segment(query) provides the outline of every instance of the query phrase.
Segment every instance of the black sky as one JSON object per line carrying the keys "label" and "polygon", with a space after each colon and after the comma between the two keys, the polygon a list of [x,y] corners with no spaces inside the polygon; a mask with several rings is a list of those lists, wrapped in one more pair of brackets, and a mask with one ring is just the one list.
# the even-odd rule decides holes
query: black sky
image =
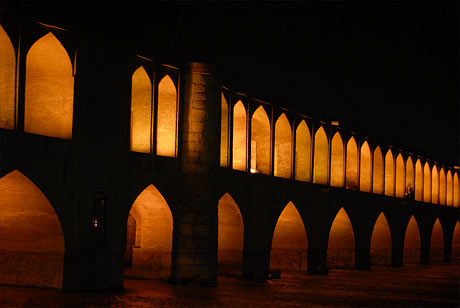
{"label": "black sky", "polygon": [[72,1],[57,2],[16,1],[4,3],[4,7],[57,26],[102,33],[108,39],[136,46],[140,54],[171,64],[189,61],[204,61],[217,65],[225,85],[255,97],[300,110],[319,119],[329,120],[336,119],[360,131],[385,137],[396,145],[441,162],[456,164],[460,163],[459,154],[459,7],[458,2],[296,2],[182,2],[96,1],[92,2]]}

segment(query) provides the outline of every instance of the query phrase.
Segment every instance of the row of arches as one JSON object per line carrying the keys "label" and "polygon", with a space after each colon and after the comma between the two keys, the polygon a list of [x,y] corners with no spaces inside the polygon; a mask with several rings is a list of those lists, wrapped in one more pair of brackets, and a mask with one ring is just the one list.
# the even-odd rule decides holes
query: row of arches
{"label": "row of arches", "polygon": [[389,147],[385,152],[378,145],[372,148],[366,139],[359,143],[353,135],[345,139],[339,130],[328,136],[324,127],[320,125],[313,134],[304,119],[296,127],[292,127],[284,112],[276,119],[273,130],[264,105],[258,107],[249,119],[246,107],[241,100],[237,101],[230,110],[226,97],[222,93],[221,159],[219,164],[223,167],[231,167],[236,170],[258,173],[309,182],[401,198],[409,198],[424,202],[458,207],[460,200],[460,187],[458,171],[409,155],[405,156]]}

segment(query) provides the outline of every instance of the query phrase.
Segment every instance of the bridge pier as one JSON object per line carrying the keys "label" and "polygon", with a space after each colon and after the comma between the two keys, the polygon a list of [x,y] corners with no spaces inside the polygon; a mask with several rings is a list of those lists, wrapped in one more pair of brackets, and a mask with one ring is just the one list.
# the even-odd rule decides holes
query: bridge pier
{"label": "bridge pier", "polygon": [[314,275],[327,275],[328,273],[327,260],[327,249],[320,249],[310,248],[309,246],[308,250],[307,273],[307,274]]}

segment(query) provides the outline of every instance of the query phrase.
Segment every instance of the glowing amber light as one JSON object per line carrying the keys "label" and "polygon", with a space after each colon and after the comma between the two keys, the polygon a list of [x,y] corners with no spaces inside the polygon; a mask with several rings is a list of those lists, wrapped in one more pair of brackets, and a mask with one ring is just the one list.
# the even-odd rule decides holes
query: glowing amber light
{"label": "glowing amber light", "polygon": [[270,174],[270,122],[264,109],[261,105],[254,113],[251,120],[251,173],[259,172],[263,174]]}
{"label": "glowing amber light", "polygon": [[416,220],[414,216],[412,216],[406,228],[404,243],[404,263],[416,263],[420,262],[420,235],[418,225]]}
{"label": "glowing amber light", "polygon": [[332,224],[329,236],[327,255],[328,266],[339,266],[352,267],[354,264],[354,256],[355,242],[353,229],[348,216],[345,210],[342,207],[337,214]]}
{"label": "glowing amber light", "polygon": [[432,186],[431,184],[432,190],[431,199],[431,203],[435,204],[439,204],[439,177],[437,167],[436,165],[433,165],[432,172]]}
{"label": "glowing amber light", "polygon": [[244,232],[244,226],[242,216],[237,205],[231,196],[227,193],[220,198],[218,205],[218,272],[225,274],[241,274],[242,267]]}
{"label": "glowing amber light", "polygon": [[385,157],[385,176],[384,191],[385,195],[390,196],[394,196],[394,163],[393,154],[391,150],[388,150],[388,151]]}
{"label": "glowing amber light", "polygon": [[274,175],[279,177],[286,178],[291,178],[291,127],[287,118],[285,114],[283,113],[276,122],[275,127],[275,142],[274,165]]}
{"label": "glowing amber light", "polygon": [[383,179],[384,177],[383,160],[382,153],[380,149],[381,148],[377,146],[374,151],[373,158],[373,190],[372,188],[373,193],[379,194],[383,194],[384,190],[384,183]]}
{"label": "glowing amber light", "polygon": [[295,206],[292,202],[289,202],[284,209],[279,217],[274,231],[270,256],[270,269],[283,270],[289,270],[306,271],[307,267],[307,257],[308,241],[304,225],[302,219]]}
{"label": "glowing amber light", "polygon": [[372,234],[371,243],[371,248],[370,252],[371,264],[391,264],[392,243],[390,229],[386,217],[382,211],[378,217],[375,223]]}
{"label": "glowing amber light", "polygon": [[65,49],[52,33],[48,33],[33,44],[28,53],[26,59],[25,107],[24,124],[24,130],[31,133],[66,139],[72,139],[73,104],[74,86],[74,81],[71,61]]}
{"label": "glowing amber light", "polygon": [[413,195],[415,189],[414,168],[412,160],[410,156],[407,158],[406,165],[405,184],[406,189],[406,193],[409,193],[409,190],[411,190]]}
{"label": "glowing amber light", "polygon": [[460,262],[460,222],[457,222],[453,233],[452,246],[452,261]]}
{"label": "glowing amber light", "polygon": [[150,153],[151,147],[152,108],[152,88],[151,81],[147,73],[143,67],[139,67],[132,76],[131,112],[131,151]]}
{"label": "glowing amber light", "polygon": [[446,205],[448,206],[452,206],[453,204],[453,179],[451,170],[448,170],[447,174],[446,185]]}
{"label": "glowing amber light", "polygon": [[228,104],[223,93],[221,95],[221,137],[220,160],[220,166],[223,167],[228,167],[228,148],[229,128],[229,123],[228,119],[229,115]]}
{"label": "glowing amber light", "polygon": [[345,171],[344,165],[343,142],[341,136],[339,132],[337,132],[332,139],[331,146],[331,172],[330,185],[336,187],[344,187],[344,169]]}
{"label": "glowing amber light", "polygon": [[396,159],[396,164],[395,185],[395,196],[400,198],[404,197],[406,192],[405,183],[405,171],[404,160],[401,154],[398,154],[397,158]]}
{"label": "glowing amber light", "polygon": [[424,173],[424,182],[423,180],[424,186],[423,201],[427,203],[430,203],[431,201],[431,181],[432,183],[431,174],[431,169],[428,162],[426,162],[424,166],[423,175]]}
{"label": "glowing amber light", "polygon": [[446,177],[445,173],[444,168],[441,168],[439,172],[439,204],[444,205],[446,205]]}
{"label": "glowing amber light", "polygon": [[351,137],[347,145],[346,168],[346,179],[345,181],[347,189],[358,189],[358,154],[356,142],[354,138],[355,137]]}
{"label": "glowing amber light", "polygon": [[247,159],[247,144],[246,140],[247,136],[246,111],[241,101],[238,101],[233,110],[233,138],[232,153],[233,157],[232,162],[233,169],[244,171],[246,171]]}
{"label": "glowing amber light", "polygon": [[160,82],[158,86],[158,106],[156,146],[157,146],[156,153],[161,156],[174,157],[176,156],[176,137],[177,115],[177,91],[173,81],[167,74]]}
{"label": "glowing amber light", "polygon": [[366,140],[361,147],[360,164],[360,179],[359,183],[360,189],[361,191],[370,192],[371,192],[371,177],[372,175],[371,170],[372,170],[370,149],[368,144]]}
{"label": "glowing amber light", "polygon": [[0,24],[0,128],[13,129],[15,128],[15,78],[16,60],[15,51],[7,34]]}
{"label": "glowing amber light", "polygon": [[322,126],[317,130],[315,135],[314,144],[314,159],[313,182],[320,184],[327,185],[328,181],[328,164],[329,160],[328,153],[328,140],[325,132]]}
{"label": "glowing amber light", "polygon": [[455,172],[454,176],[453,185],[453,203],[454,207],[459,207],[460,199],[460,193],[459,181],[458,172]]}
{"label": "glowing amber light", "polygon": [[420,159],[418,159],[415,166],[415,200],[419,201],[423,201],[423,196],[424,188],[423,184],[424,180],[423,170]]}
{"label": "glowing amber light", "polygon": [[298,126],[296,132],[295,157],[295,180],[310,182],[311,180],[311,137],[309,129],[307,125],[303,119]]}
{"label": "glowing amber light", "polygon": [[1,223],[0,232],[0,254],[0,283],[7,284],[62,288],[63,263],[64,251],[64,238],[59,220],[51,204],[35,184],[18,171],[13,171],[0,179],[0,219]]}
{"label": "glowing amber light", "polygon": [[132,266],[125,269],[126,276],[134,277],[143,277],[152,278],[157,277],[166,278],[170,276],[173,227],[173,217],[170,208],[161,194],[153,185],[149,185],[137,198],[131,207],[130,214],[135,221],[136,228],[135,233],[134,245],[132,253]]}
{"label": "glowing amber light", "polygon": [[436,220],[432,230],[430,248],[430,260],[433,261],[443,261],[444,251],[444,239],[442,227],[438,218]]}

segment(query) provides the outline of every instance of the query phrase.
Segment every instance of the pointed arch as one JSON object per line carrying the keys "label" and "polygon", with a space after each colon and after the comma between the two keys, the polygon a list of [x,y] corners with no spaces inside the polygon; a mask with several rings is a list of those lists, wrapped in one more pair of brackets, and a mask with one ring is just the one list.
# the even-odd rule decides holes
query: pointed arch
{"label": "pointed arch", "polygon": [[381,212],[376,221],[372,232],[371,243],[371,248],[370,252],[371,264],[391,264],[392,245],[391,232],[389,227],[388,222],[383,212]]}
{"label": "pointed arch", "polygon": [[414,167],[413,162],[410,156],[409,155],[406,161],[406,165],[405,184],[405,189],[406,193],[410,193],[412,197],[413,198],[414,198],[415,184],[415,180]]}
{"label": "pointed arch", "polygon": [[229,193],[225,193],[220,199],[218,203],[218,272],[224,274],[235,274],[242,275],[243,244],[244,238],[244,222],[239,207]]}
{"label": "pointed arch", "polygon": [[385,182],[384,187],[385,195],[390,196],[394,196],[394,187],[395,181],[394,174],[395,169],[393,155],[391,149],[389,149],[385,157]]}
{"label": "pointed arch", "polygon": [[162,195],[152,183],[142,191],[133,203],[129,213],[135,222],[135,239],[126,242],[132,243],[132,247],[126,247],[126,249],[131,249],[132,261],[131,266],[125,268],[125,276],[130,277],[155,278],[168,278],[171,274],[171,258],[173,234],[173,216],[170,207]]}
{"label": "pointed arch", "polygon": [[311,182],[311,137],[308,125],[306,123],[303,119],[298,126],[296,132],[295,157],[295,179],[300,181]]}
{"label": "pointed arch", "polygon": [[451,260],[454,262],[459,263],[460,261],[460,223],[458,220],[457,222],[454,229],[452,241],[452,256]]}
{"label": "pointed arch", "polygon": [[439,171],[439,204],[444,205],[446,205],[446,195],[447,191],[446,176],[444,169],[444,168],[441,167]]}
{"label": "pointed arch", "polygon": [[431,199],[431,203],[435,204],[439,204],[439,176],[438,169],[436,164],[434,164],[432,170],[432,181],[431,188],[432,186]]}
{"label": "pointed arch", "polygon": [[405,231],[404,248],[404,263],[420,263],[420,250],[421,246],[420,235],[418,224],[414,216],[412,216],[409,221]]}
{"label": "pointed arch", "polygon": [[279,177],[286,178],[291,178],[292,168],[292,147],[291,143],[292,137],[291,126],[284,112],[278,119],[275,124],[275,134],[274,169],[274,175]]}
{"label": "pointed arch", "polygon": [[270,174],[270,122],[265,110],[262,106],[259,106],[252,116],[251,125],[251,172],[266,174],[266,175]]}
{"label": "pointed arch", "polygon": [[232,156],[232,165],[233,169],[242,171],[246,171],[247,167],[247,144],[246,140],[247,136],[247,129],[246,110],[240,99],[233,108],[233,133]]}
{"label": "pointed arch", "polygon": [[220,166],[223,167],[228,167],[228,158],[229,128],[229,110],[227,101],[223,93],[221,93],[221,136],[220,143],[221,141],[220,154]]}
{"label": "pointed arch", "polygon": [[354,232],[349,218],[343,207],[337,214],[331,226],[328,244],[327,257],[328,267],[354,267],[354,255],[355,243]]}
{"label": "pointed arch", "polygon": [[8,35],[0,24],[0,128],[15,129],[15,91],[16,61],[16,57],[15,50]]}
{"label": "pointed arch", "polygon": [[330,185],[337,187],[344,187],[345,176],[344,159],[344,145],[340,134],[341,133],[337,132],[332,139],[331,146],[331,170]]}
{"label": "pointed arch", "polygon": [[321,126],[317,131],[315,135],[314,146],[314,163],[313,182],[316,183],[326,185],[328,184],[328,165],[329,159],[328,150],[329,152],[328,143],[328,139],[323,127]]}
{"label": "pointed arch", "polygon": [[440,222],[437,218],[434,224],[431,235],[430,250],[430,260],[433,261],[443,261],[444,259],[444,239],[443,230]]}
{"label": "pointed arch", "polygon": [[453,179],[453,203],[454,207],[459,207],[460,199],[460,190],[459,181],[458,172],[455,172]]}
{"label": "pointed arch", "polygon": [[453,179],[451,170],[449,169],[447,173],[446,180],[446,205],[448,206],[452,206],[453,204]]}
{"label": "pointed arch", "polygon": [[60,221],[48,199],[34,183],[20,172],[16,170],[0,178],[0,220],[2,221],[0,229],[0,266],[2,273],[0,280],[0,284],[25,285],[29,286],[62,288],[63,264],[65,245]]}
{"label": "pointed arch", "polygon": [[423,201],[427,203],[430,203],[431,201],[431,185],[432,181],[431,174],[431,169],[428,162],[426,162],[423,169],[424,178],[423,183],[424,184],[423,189]]}
{"label": "pointed arch", "polygon": [[346,181],[345,179],[347,189],[358,189],[358,154],[357,145],[354,137],[351,137],[347,144],[346,167]]}
{"label": "pointed arch", "polygon": [[52,137],[67,139],[72,139],[73,110],[74,86],[73,67],[67,51],[53,34],[50,32],[34,43],[28,52],[26,58],[25,104],[24,125],[24,131],[31,133]]}
{"label": "pointed arch", "polygon": [[366,192],[371,192],[371,183],[372,183],[371,179],[372,173],[371,175],[372,169],[370,149],[367,141],[364,141],[364,142],[361,147],[360,153],[360,180],[359,182],[360,190]]}
{"label": "pointed arch", "polygon": [[404,160],[401,153],[399,153],[396,159],[395,182],[395,196],[400,198],[404,197],[406,192],[405,181],[405,167]]}
{"label": "pointed arch", "polygon": [[383,194],[384,190],[384,183],[383,178],[384,180],[383,158],[382,153],[379,146],[378,146],[374,149],[373,158],[373,189],[373,193],[379,194]]}
{"label": "pointed arch", "polygon": [[176,157],[177,122],[177,90],[173,81],[169,75],[165,75],[158,84],[157,126],[156,145],[156,154],[161,156]]}
{"label": "pointed arch", "polygon": [[143,66],[141,66],[132,74],[131,105],[131,130],[130,139],[131,151],[146,153],[150,153],[151,149],[152,131],[152,101],[153,97],[151,81]]}
{"label": "pointed arch", "polygon": [[306,271],[307,267],[307,257],[308,243],[306,231],[301,217],[295,206],[291,201],[285,207],[277,221],[273,236],[270,257],[270,269],[287,270]]}
{"label": "pointed arch", "polygon": [[422,165],[420,159],[417,159],[417,161],[415,167],[415,200],[419,201],[423,201],[424,189],[424,177]]}

